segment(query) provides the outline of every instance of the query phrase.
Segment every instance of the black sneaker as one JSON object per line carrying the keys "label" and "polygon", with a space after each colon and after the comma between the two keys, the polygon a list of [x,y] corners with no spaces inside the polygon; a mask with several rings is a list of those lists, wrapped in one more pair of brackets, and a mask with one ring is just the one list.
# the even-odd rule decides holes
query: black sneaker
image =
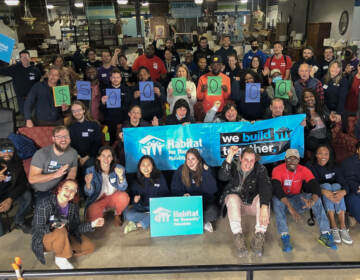
{"label": "black sneaker", "polygon": [[24,224],[15,224],[15,229],[20,229],[24,232],[23,233],[27,234],[31,234],[31,230],[32,230],[31,226],[26,224],[27,223],[22,223]]}

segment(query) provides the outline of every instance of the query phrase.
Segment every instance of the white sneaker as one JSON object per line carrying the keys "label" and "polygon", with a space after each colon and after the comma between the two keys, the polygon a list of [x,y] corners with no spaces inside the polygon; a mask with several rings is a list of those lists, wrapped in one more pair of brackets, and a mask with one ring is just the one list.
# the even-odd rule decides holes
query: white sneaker
{"label": "white sneaker", "polygon": [[350,236],[349,231],[348,229],[340,229],[339,233],[340,233],[341,240],[346,244],[350,245],[354,242],[353,241]]}
{"label": "white sneaker", "polygon": [[331,229],[331,233],[333,237],[334,242],[339,244],[341,243],[341,239],[339,231],[339,229],[335,228],[336,229]]}
{"label": "white sneaker", "polygon": [[65,258],[61,257],[55,257],[55,263],[59,268],[63,270],[70,269],[74,269],[73,265]]}
{"label": "white sneaker", "polygon": [[209,232],[212,233],[213,231],[213,227],[211,223],[212,222],[207,222],[206,224],[205,222],[204,229],[204,230]]}

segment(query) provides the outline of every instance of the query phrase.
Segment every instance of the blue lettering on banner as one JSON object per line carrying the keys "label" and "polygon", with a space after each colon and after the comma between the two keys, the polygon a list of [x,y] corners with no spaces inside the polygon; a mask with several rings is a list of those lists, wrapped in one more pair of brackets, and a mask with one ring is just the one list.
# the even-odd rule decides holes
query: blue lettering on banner
{"label": "blue lettering on banner", "polygon": [[189,196],[187,197],[175,197],[153,198],[150,199],[150,231],[151,237],[196,234],[203,234],[203,219],[202,196]]}
{"label": "blue lettering on banner", "polygon": [[285,153],[288,148],[297,148],[302,156],[304,152],[304,128],[300,124],[303,119],[305,119],[305,114],[298,114],[265,120],[257,121],[253,124],[247,122],[190,124],[185,126],[181,125],[175,125],[154,127],[130,128],[123,129],[126,160],[126,172],[136,172],[138,160],[144,155],[149,155],[153,158],[161,170],[176,170],[185,160],[185,155],[188,149],[193,148],[198,149],[205,161],[211,166],[220,166],[227,155],[229,147],[233,145],[240,147],[239,154],[246,147],[252,147],[261,157],[261,162],[266,164],[284,159]]}

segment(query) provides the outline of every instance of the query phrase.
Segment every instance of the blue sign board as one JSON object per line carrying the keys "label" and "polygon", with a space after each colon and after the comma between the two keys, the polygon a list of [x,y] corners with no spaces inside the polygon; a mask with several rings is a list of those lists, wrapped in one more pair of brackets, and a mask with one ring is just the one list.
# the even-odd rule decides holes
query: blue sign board
{"label": "blue sign board", "polygon": [[88,81],[76,81],[77,93],[77,99],[80,100],[91,100],[92,93],[91,88],[91,83]]}
{"label": "blue sign board", "polygon": [[12,55],[13,47],[14,49],[15,40],[5,35],[0,33],[0,60],[9,63]]}
{"label": "blue sign board", "polygon": [[154,101],[155,98],[154,93],[154,86],[153,82],[149,82],[145,81],[147,82],[139,82],[140,98],[141,101]]}
{"label": "blue sign board", "polygon": [[180,235],[203,234],[203,219],[202,196],[183,196],[181,197],[174,197],[152,198],[150,200],[150,229],[151,237],[166,236]]}
{"label": "blue sign board", "polygon": [[304,129],[301,123],[305,118],[306,114],[299,114],[258,121],[254,123],[246,122],[208,123],[182,125],[175,125],[152,127],[130,128],[124,128],[124,140],[127,172],[136,172],[139,159],[144,155],[149,155],[154,159],[159,169],[164,170],[175,170],[185,162],[185,155],[188,149],[193,148],[197,148],[205,161],[211,166],[220,166],[226,157],[230,146],[234,145],[240,147],[240,151],[246,147],[252,147],[261,158],[261,163],[269,163],[284,160],[286,149],[291,148],[299,149],[300,155],[303,155],[304,149]]}
{"label": "blue sign board", "polygon": [[120,108],[121,106],[121,92],[120,88],[113,89],[107,88],[106,91],[106,96],[108,97],[107,102],[107,108]]}

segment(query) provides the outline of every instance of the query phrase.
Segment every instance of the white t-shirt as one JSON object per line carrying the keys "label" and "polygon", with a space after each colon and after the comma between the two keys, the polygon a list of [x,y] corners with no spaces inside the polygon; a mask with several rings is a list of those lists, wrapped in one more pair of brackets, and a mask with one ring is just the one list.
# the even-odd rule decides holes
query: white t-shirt
{"label": "white t-shirt", "polygon": [[116,190],[111,184],[109,180],[109,175],[102,173],[103,182],[102,183],[102,188],[100,193],[97,199],[97,200],[103,196],[104,195],[109,196],[113,194]]}

